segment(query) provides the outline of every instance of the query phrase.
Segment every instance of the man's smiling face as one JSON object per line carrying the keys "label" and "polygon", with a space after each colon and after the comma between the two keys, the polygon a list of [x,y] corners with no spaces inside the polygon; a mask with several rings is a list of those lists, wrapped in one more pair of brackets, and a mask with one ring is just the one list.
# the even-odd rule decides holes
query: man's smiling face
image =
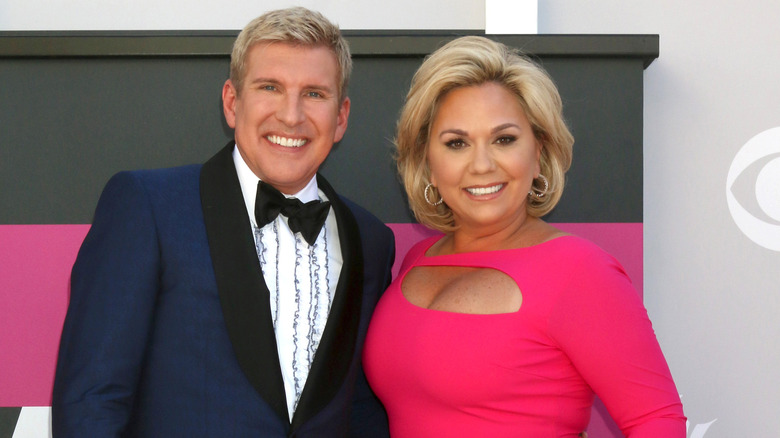
{"label": "man's smiling face", "polygon": [[237,90],[229,80],[223,88],[223,108],[228,125],[235,130],[235,136],[240,154],[251,170],[261,179],[287,194],[293,194],[301,190],[312,178],[329,153],[334,143],[340,141],[346,130],[350,104],[349,98],[339,101],[340,72],[335,54],[329,48],[317,46],[313,47],[274,42],[266,44],[257,44],[250,49],[247,56],[247,71],[242,90]]}

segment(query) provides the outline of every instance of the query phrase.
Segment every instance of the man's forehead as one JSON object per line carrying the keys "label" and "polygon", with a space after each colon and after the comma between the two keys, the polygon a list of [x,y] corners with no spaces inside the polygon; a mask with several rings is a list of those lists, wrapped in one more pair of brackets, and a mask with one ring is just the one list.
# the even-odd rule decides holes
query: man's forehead
{"label": "man's forehead", "polygon": [[273,42],[264,44],[258,43],[251,48],[247,61],[247,80],[252,81],[260,80],[264,78],[280,82],[295,81],[309,82],[320,87],[337,87],[340,80],[339,67],[335,54],[325,46],[294,45],[286,43]]}

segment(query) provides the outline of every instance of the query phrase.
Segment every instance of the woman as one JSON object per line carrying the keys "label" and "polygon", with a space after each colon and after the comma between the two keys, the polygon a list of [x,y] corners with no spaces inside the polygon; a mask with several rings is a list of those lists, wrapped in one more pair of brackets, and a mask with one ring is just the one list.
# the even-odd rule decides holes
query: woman
{"label": "woman", "polygon": [[364,365],[369,381],[388,411],[392,438],[423,437],[576,437],[587,427],[595,392],[627,437],[685,437],[685,419],[678,394],[641,300],[618,262],[589,241],[565,233],[539,219],[557,204],[571,160],[573,139],[562,118],[561,99],[552,81],[540,67],[500,44],[481,37],[464,37],[451,42],[428,57],[415,75],[397,128],[398,168],[418,221],[446,234],[419,242],[407,255],[399,275],[382,298],[373,317],[365,346]]}

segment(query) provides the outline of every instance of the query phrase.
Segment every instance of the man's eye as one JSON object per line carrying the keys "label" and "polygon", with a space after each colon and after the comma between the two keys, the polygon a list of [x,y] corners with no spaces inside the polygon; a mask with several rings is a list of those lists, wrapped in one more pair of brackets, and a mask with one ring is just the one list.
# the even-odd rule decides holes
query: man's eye
{"label": "man's eye", "polygon": [[307,91],[307,96],[313,98],[322,98],[323,96],[320,92],[314,91],[309,91],[308,93]]}

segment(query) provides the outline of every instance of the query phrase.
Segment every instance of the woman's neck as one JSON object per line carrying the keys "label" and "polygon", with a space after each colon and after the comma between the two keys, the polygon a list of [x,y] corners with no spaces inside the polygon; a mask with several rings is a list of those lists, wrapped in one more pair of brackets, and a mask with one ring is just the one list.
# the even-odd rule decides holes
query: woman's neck
{"label": "woman's neck", "polygon": [[537,217],[527,216],[518,223],[496,229],[491,229],[487,227],[471,227],[462,225],[455,231],[442,238],[432,249],[433,255],[440,255],[456,253],[488,251],[518,248],[532,246],[565,234]]}

